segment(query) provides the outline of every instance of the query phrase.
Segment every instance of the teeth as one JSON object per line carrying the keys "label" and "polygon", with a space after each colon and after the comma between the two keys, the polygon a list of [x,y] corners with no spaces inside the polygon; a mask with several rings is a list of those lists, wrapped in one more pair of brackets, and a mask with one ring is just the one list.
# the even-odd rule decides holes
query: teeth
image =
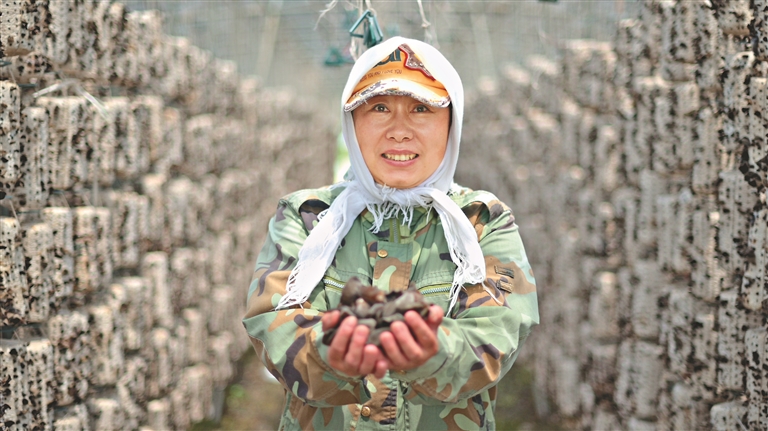
{"label": "teeth", "polygon": [[384,157],[390,160],[399,161],[406,161],[414,159],[416,156],[416,154],[402,155],[401,155],[384,154]]}

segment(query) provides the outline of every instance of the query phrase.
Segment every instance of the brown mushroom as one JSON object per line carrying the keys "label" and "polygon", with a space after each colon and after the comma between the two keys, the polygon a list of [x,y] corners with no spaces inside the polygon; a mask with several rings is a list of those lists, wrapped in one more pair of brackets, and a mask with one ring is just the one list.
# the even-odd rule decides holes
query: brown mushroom
{"label": "brown mushroom", "polygon": [[356,276],[349,279],[342,291],[341,301],[337,309],[341,312],[337,326],[326,331],[322,340],[324,344],[330,345],[342,320],[350,315],[358,318],[358,324],[367,326],[370,330],[367,342],[380,347],[380,335],[389,329],[391,323],[397,321],[403,321],[405,312],[412,310],[417,312],[425,319],[429,313],[429,304],[423,296],[416,288],[414,282],[410,283],[408,289],[401,291],[384,292],[373,286],[365,286]]}

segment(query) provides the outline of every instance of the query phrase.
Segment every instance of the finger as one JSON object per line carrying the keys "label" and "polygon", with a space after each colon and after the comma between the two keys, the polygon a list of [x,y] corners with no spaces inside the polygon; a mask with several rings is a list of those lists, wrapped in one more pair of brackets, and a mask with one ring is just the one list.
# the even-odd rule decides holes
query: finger
{"label": "finger", "polygon": [[390,331],[385,331],[380,336],[380,342],[391,365],[391,368],[402,368],[408,363],[408,359],[403,354],[394,335]]}
{"label": "finger", "polygon": [[365,346],[369,332],[368,327],[361,325],[357,325],[354,331],[346,354],[344,358],[345,364],[355,370],[359,369],[363,356],[363,350]]}
{"label": "finger", "polygon": [[396,337],[401,349],[406,357],[412,360],[420,358],[422,354],[422,349],[416,337],[417,333],[429,330],[422,318],[415,312],[409,312],[406,315],[405,322],[394,322],[391,328],[393,333]]}
{"label": "finger", "polygon": [[350,339],[354,330],[357,325],[357,319],[353,316],[346,318],[339,327],[329,349],[328,355],[329,363],[335,367],[338,368],[343,361],[343,359],[347,352]]}
{"label": "finger", "polygon": [[390,329],[396,340],[398,346],[403,355],[409,362],[419,358],[421,356],[422,350],[415,339],[408,324],[404,322],[393,322]]}
{"label": "finger", "polygon": [[391,367],[390,363],[386,359],[382,358],[377,360],[374,372],[375,378],[382,379],[386,373]]}
{"label": "finger", "polygon": [[429,329],[425,320],[416,312],[411,310],[411,311],[406,312],[404,316],[404,320],[408,326],[412,331],[416,330],[418,328],[425,328]]}
{"label": "finger", "polygon": [[332,310],[334,311],[326,312],[322,317],[322,328],[324,332],[336,326],[338,323],[340,313],[336,310]]}
{"label": "finger", "polygon": [[440,306],[432,305],[429,309],[429,313],[426,321],[429,326],[435,330],[437,329],[442,322],[444,317],[443,310]]}
{"label": "finger", "polygon": [[409,327],[417,343],[423,351],[431,352],[436,346],[437,342],[435,330],[430,327],[427,322],[423,320],[419,314],[410,310],[405,316],[405,320]]}
{"label": "finger", "polygon": [[377,347],[373,345],[369,344],[364,346],[362,360],[358,369],[359,374],[363,375],[367,375],[373,373],[380,355],[380,353]]}

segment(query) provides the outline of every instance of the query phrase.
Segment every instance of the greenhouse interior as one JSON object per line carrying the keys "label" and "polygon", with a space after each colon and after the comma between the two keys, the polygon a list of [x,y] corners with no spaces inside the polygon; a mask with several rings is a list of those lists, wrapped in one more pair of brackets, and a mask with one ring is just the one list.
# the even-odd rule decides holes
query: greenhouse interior
{"label": "greenhouse interior", "polygon": [[[494,383],[495,418],[466,417],[446,429],[559,430],[767,430],[768,421],[768,0],[257,0],[201,1],[143,0],[7,0],[0,7],[0,428],[24,430],[227,430],[332,429],[314,422],[285,424],[295,408],[282,397],[293,392],[297,403],[308,403],[254,348],[243,323],[258,256],[289,193],[350,182],[350,157],[342,130],[345,85],[357,58],[393,36],[415,39],[436,48],[454,66],[464,90],[461,150],[453,179],[466,188],[490,191],[512,211],[534,276],[539,318],[509,371],[503,370]],[[383,421],[373,426],[359,403],[356,418],[346,429],[399,429]]]}

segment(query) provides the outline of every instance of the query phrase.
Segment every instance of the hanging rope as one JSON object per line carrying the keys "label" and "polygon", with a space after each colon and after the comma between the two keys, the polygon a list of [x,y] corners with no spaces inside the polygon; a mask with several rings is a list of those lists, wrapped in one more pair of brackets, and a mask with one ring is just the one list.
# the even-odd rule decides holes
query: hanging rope
{"label": "hanging rope", "polygon": [[434,29],[431,27],[431,23],[426,19],[426,16],[422,2],[422,0],[416,0],[419,8],[419,12],[421,17],[422,23],[422,27],[425,31],[424,36],[424,42],[429,44],[438,48],[436,38],[434,33]]}
{"label": "hanging rope", "polygon": [[318,25],[322,18],[337,5],[338,1],[339,0],[333,0],[326,4],[326,8],[322,10],[315,24],[314,30],[317,30]]}
{"label": "hanging rope", "polygon": [[[350,53],[353,59],[357,60],[362,53],[367,49],[380,43],[383,39],[383,33],[379,25],[376,12],[372,7],[369,0],[360,0],[358,4],[358,10],[360,13],[360,17],[350,29],[349,33],[352,38],[350,45]],[[362,34],[354,33],[362,25]],[[356,39],[363,39],[361,41]]]}
{"label": "hanging rope", "polygon": [[[362,45],[359,40],[351,36],[350,47],[349,52],[353,60],[357,60],[364,50],[362,49]],[[358,0],[357,2],[358,16],[362,16],[365,7],[368,2],[365,0]]]}
{"label": "hanging rope", "polygon": [[[365,50],[379,43],[385,38],[378,21],[376,10],[372,7],[371,0],[356,0],[356,7],[359,17],[349,30],[350,39],[349,53],[352,60],[356,61]],[[421,20],[421,26],[424,30],[424,42],[439,48],[435,31],[426,14],[422,0],[416,0]],[[325,59],[325,64],[329,66],[337,66],[345,63],[344,53],[337,48],[331,47]],[[340,0],[330,0],[321,12],[315,25],[316,30],[321,19],[329,12],[337,6]],[[356,32],[361,29],[360,33]]]}
{"label": "hanging rope", "polygon": [[32,97],[36,99],[50,93],[60,91],[65,91],[71,88],[79,95],[84,98],[95,107],[98,113],[106,120],[108,119],[107,108],[95,97],[85,90],[83,88],[81,84],[78,80],[71,78],[65,78],[56,83],[34,93],[33,93]]}
{"label": "hanging rope", "polygon": [[[365,50],[380,43],[383,39],[383,33],[379,25],[376,12],[371,5],[369,0],[358,0],[356,8],[359,16],[357,20],[348,31],[351,38],[350,43],[349,52],[352,62],[356,61]],[[337,48],[332,47],[325,59],[325,64],[331,66],[337,66],[348,62],[344,52],[340,52]],[[315,30],[317,30],[320,20],[329,12],[337,6],[339,0],[331,0],[320,13],[319,17],[315,24]],[[355,31],[362,26],[362,33],[355,33]]]}

